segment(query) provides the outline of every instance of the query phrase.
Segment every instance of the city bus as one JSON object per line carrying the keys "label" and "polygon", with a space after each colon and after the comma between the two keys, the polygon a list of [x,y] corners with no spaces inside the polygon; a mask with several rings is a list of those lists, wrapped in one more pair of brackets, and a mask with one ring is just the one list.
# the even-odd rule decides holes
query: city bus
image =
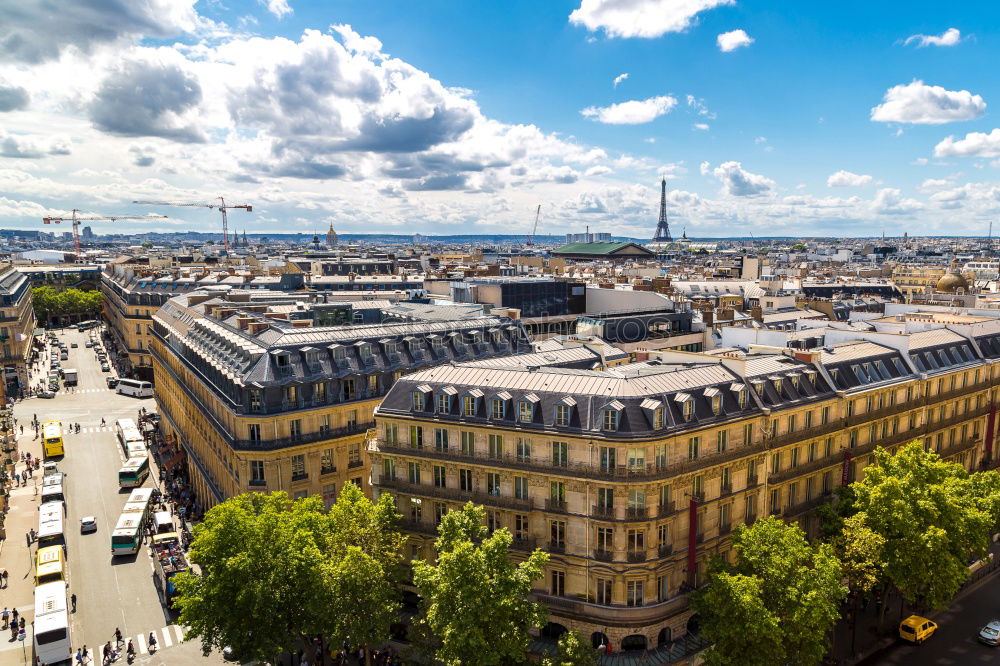
{"label": "city bus", "polygon": [[98,322],[95,320],[89,320],[80,322],[76,325],[77,329],[81,331],[89,329],[94,327],[98,325]]}
{"label": "city bus", "polygon": [[148,458],[144,455],[141,457],[133,457],[128,459],[123,467],[119,471],[118,476],[119,488],[132,488],[141,486],[149,476],[149,467]]}
{"label": "city bus", "polygon": [[153,396],[153,388],[150,382],[128,379],[120,379],[116,388],[117,393],[134,397],[145,398]]}
{"label": "city bus", "polygon": [[62,548],[59,546],[49,546],[47,547],[39,548],[36,557],[36,567],[35,582],[36,586],[52,582],[65,581],[64,561]]}
{"label": "city bus", "polygon": [[65,497],[62,483],[49,482],[43,481],[43,486],[41,492],[41,505],[44,505],[48,503],[65,503]]}
{"label": "city bus", "polygon": [[61,422],[53,420],[42,423],[42,437],[44,458],[64,456],[64,446]]}
{"label": "city bus", "polygon": [[33,627],[35,655],[41,663],[52,664],[68,661],[72,658],[69,618],[67,607],[67,596],[65,582],[59,581],[38,585],[34,591],[35,601]]}
{"label": "city bus", "polygon": [[148,488],[138,488],[133,490],[124,506],[111,537],[111,547],[113,556],[133,554],[138,552],[142,543],[145,529],[148,522],[151,503],[152,489]]}
{"label": "city bus", "polygon": [[126,459],[134,457],[146,456],[146,449],[145,438],[132,419],[117,419],[115,426],[116,433]]}
{"label": "city bus", "polygon": [[64,508],[62,502],[52,502],[39,505],[39,525],[36,536],[39,548],[50,546],[60,546],[64,548],[66,544],[63,529],[63,512]]}

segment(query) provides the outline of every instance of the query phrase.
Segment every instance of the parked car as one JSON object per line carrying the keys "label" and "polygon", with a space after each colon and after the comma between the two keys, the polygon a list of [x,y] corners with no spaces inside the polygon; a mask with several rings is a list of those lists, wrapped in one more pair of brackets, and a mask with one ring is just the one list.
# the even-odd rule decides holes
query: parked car
{"label": "parked car", "polygon": [[938,627],[937,623],[921,616],[912,615],[900,622],[899,629],[899,635],[901,639],[918,645],[922,643],[933,635]]}
{"label": "parked car", "polygon": [[96,517],[92,516],[85,516],[80,519],[80,525],[81,533],[95,532],[97,529]]}
{"label": "parked car", "polygon": [[106,363],[102,363],[101,366],[101,370],[104,372],[110,372],[110,366]]}
{"label": "parked car", "polygon": [[110,377],[106,377],[106,380],[108,388],[116,388],[119,382],[119,378],[112,376],[108,376]]}
{"label": "parked car", "polygon": [[1000,646],[1000,620],[993,620],[981,629],[978,636],[978,640],[983,643],[995,647]]}
{"label": "parked car", "polygon": [[75,342],[71,344],[71,348],[78,348],[78,343],[75,343]]}
{"label": "parked car", "polygon": [[56,394],[51,391],[42,391],[37,394],[37,397],[45,399],[51,399],[55,398]]}

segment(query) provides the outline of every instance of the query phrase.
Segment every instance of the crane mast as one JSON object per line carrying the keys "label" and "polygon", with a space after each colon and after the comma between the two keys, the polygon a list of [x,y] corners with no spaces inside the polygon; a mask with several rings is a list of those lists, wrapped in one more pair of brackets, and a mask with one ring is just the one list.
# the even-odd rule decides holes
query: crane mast
{"label": "crane mast", "polygon": [[541,207],[541,204],[539,204],[536,209],[536,213],[534,221],[533,228],[531,234],[527,238],[526,242],[526,246],[533,246],[534,237],[537,231],[537,227],[539,219]]}

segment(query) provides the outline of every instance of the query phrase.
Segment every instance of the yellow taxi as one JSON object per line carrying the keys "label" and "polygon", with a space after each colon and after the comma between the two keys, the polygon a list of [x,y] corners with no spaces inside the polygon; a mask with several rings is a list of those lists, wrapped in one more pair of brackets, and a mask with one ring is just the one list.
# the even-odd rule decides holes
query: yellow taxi
{"label": "yellow taxi", "polygon": [[926,618],[916,615],[912,615],[900,622],[899,629],[899,635],[901,639],[917,645],[922,643],[933,635],[938,627],[936,623]]}

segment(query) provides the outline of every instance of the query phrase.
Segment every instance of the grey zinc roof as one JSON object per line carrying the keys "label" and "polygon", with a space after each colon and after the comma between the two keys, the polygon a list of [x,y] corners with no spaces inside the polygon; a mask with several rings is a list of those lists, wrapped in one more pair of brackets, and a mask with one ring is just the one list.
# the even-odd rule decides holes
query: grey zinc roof
{"label": "grey zinc roof", "polygon": [[963,343],[967,342],[966,338],[946,328],[916,332],[909,336],[909,349],[913,351],[935,346],[956,343]]}

